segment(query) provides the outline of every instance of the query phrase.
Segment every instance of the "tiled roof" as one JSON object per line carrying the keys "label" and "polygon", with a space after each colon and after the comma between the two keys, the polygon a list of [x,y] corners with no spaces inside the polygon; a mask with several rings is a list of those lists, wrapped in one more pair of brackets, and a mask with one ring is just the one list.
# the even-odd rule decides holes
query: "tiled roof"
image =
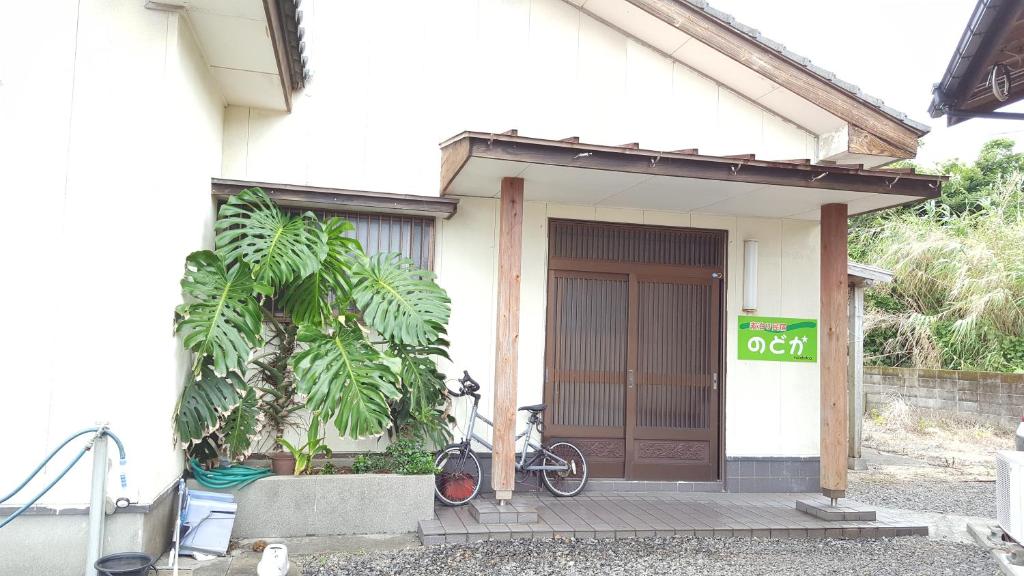
{"label": "tiled roof", "polygon": [[762,35],[760,31],[736,20],[732,15],[712,7],[704,0],[678,0],[698,9],[735,30],[749,37],[761,45],[779,54],[794,63],[806,69],[813,74],[872,106],[881,112],[897,120],[915,130],[925,133],[930,131],[930,125],[910,119],[906,114],[886,105],[881,99],[864,92],[856,85],[842,80],[833,72],[814,64],[810,59],[789,50],[782,44]]}

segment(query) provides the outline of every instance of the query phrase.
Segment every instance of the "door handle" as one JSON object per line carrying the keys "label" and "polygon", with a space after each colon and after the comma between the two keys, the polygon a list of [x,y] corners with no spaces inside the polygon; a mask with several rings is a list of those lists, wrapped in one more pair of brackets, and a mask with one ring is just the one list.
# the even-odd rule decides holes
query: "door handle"
{"label": "door handle", "polygon": [[718,385],[719,377],[717,372],[716,372],[714,373],[713,374],[712,380],[713,386],[713,390],[718,390]]}
{"label": "door handle", "polygon": [[635,384],[635,373],[633,369],[628,369],[626,374],[627,378],[627,388],[633,388]]}

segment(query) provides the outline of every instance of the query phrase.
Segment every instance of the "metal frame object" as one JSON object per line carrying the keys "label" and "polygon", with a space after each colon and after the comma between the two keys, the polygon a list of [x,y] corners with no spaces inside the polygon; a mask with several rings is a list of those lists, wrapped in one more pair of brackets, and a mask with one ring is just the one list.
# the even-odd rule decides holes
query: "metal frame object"
{"label": "metal frame object", "polygon": [[[519,440],[523,440],[521,449],[516,450],[515,471],[524,473],[563,472],[578,473],[574,462],[567,461],[555,454],[541,443],[534,442],[532,438],[534,430],[542,430],[543,424],[540,414],[543,409],[520,408],[530,412],[526,429],[515,436],[514,446],[519,446]],[[447,390],[451,397],[471,396],[473,400],[470,416],[464,436],[461,442],[450,444],[438,453],[437,462],[440,462],[444,454],[457,449],[459,457],[457,470],[463,470],[469,457],[476,459],[472,449],[472,442],[477,442],[489,450],[493,450],[493,444],[475,432],[475,423],[479,420],[493,427],[493,421],[479,413],[480,387],[464,370],[464,375],[459,381],[462,386],[459,391]],[[570,446],[579,455],[583,462],[583,471],[582,482],[577,490],[569,494],[560,494],[545,482],[546,487],[557,496],[573,496],[581,492],[589,477],[585,457],[578,447],[567,442],[558,442]],[[466,504],[478,493],[482,478],[478,478],[476,487],[471,496],[464,501],[451,502],[437,491],[438,498],[447,504]],[[544,459],[548,459],[555,464],[546,464]]]}
{"label": "metal frame object", "polygon": [[[516,450],[516,470],[522,472],[545,471],[570,471],[570,466],[568,462],[547,450],[543,445],[533,442],[532,437],[533,430],[540,427],[539,412],[532,412],[527,424],[527,429],[516,435],[514,442],[518,446],[519,440],[526,437],[522,450]],[[493,445],[485,439],[474,432],[475,421],[480,420],[493,427],[493,422],[478,412],[479,395],[475,395],[465,439],[457,445],[470,447],[472,441],[478,442],[489,450],[493,450]],[[560,465],[554,466],[534,465],[536,461],[543,456],[547,456],[557,461]],[[526,461],[528,453],[527,448],[533,448],[535,452],[529,462]]]}

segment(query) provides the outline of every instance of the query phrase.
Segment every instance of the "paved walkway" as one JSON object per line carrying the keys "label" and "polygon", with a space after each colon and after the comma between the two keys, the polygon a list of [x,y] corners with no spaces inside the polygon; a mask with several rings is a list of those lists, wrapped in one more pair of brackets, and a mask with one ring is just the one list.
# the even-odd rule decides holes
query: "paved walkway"
{"label": "paved walkway", "polygon": [[436,519],[421,521],[418,534],[424,544],[459,543],[485,540],[567,538],[623,538],[678,535],[691,536],[784,538],[818,537],[869,538],[916,535],[928,535],[928,524],[902,518],[890,511],[878,510],[877,521],[825,521],[796,510],[796,499],[816,496],[811,494],[675,493],[671,492],[605,493],[586,492],[574,498],[557,498],[544,494],[522,494],[516,496],[515,503],[526,503],[536,507],[540,521],[533,524],[480,524],[471,515],[468,507],[435,506]]}

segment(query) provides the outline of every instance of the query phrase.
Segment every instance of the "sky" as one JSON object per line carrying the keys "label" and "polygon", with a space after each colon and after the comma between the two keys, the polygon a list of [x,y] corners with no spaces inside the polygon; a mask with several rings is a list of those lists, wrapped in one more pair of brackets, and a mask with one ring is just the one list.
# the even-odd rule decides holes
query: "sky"
{"label": "sky", "polygon": [[[1024,142],[1024,121],[975,119],[947,128],[946,118],[932,119],[927,112],[933,85],[941,79],[977,0],[708,0],[712,6],[735,16],[738,21],[758,29],[766,36],[787,46],[790,50],[809,58],[816,64],[836,73],[839,78],[857,85],[864,91],[885,101],[888,105],[932,126],[932,132],[924,137],[918,152],[918,163],[927,166],[956,156],[968,162],[975,159],[982,145],[991,138],[1004,137]],[[1024,111],[1024,101],[1003,109],[1007,111]]]}

